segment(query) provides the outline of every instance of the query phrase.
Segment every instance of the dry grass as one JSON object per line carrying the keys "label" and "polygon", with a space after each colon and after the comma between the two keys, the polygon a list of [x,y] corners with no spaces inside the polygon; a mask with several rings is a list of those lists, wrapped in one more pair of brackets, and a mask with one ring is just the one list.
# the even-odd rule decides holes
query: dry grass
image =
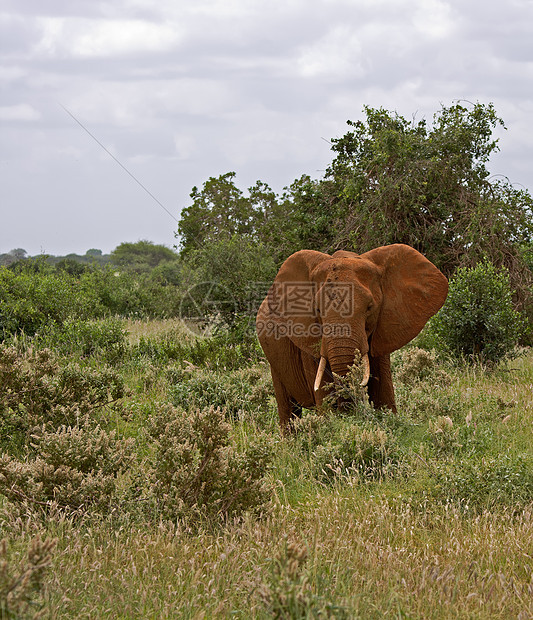
{"label": "dry grass", "polygon": [[[355,418],[328,418],[324,424],[316,415],[302,421],[308,435],[281,440],[275,424],[275,404],[268,396],[236,420],[228,420],[237,443],[247,447],[261,432],[274,445],[275,460],[267,481],[273,486],[273,512],[260,519],[249,515],[224,527],[195,530],[160,520],[160,512],[125,510],[119,506],[109,515],[89,515],[76,521],[51,510],[45,520],[19,510],[17,521],[0,513],[0,525],[19,550],[34,536],[58,541],[43,584],[44,618],[346,618],[531,618],[533,612],[533,495],[528,499],[528,481],[520,478],[524,470],[529,476],[533,438],[533,355],[532,351],[490,374],[479,368],[441,368],[421,379],[413,376],[398,388],[399,414],[384,414],[360,408]],[[349,471],[325,483],[314,469],[325,436],[333,453],[352,428],[358,437],[368,431],[383,432],[395,442],[398,473],[376,477],[352,476]],[[181,381],[177,366],[169,380],[169,368],[153,360],[138,359],[121,367],[131,391],[120,411],[128,418],[127,431],[144,439],[139,444],[146,451],[146,419],[169,401],[170,389]],[[476,509],[468,510],[447,491],[437,473],[448,472],[452,486],[455,479],[499,461],[507,459],[512,483],[495,503],[483,486],[485,480],[473,477],[473,492],[481,494]],[[128,322],[131,342],[139,342],[141,337],[183,333],[178,321]],[[144,506],[141,495],[128,505]],[[220,371],[228,385],[234,375]],[[449,428],[451,440],[441,438]],[[192,392],[202,388],[188,383]],[[522,456],[525,470],[517,468]]]}
{"label": "dry grass", "polygon": [[168,335],[170,334],[187,342],[193,342],[197,337],[197,331],[192,325],[190,329],[183,320],[176,318],[171,318],[167,319],[156,319],[148,321],[127,319],[125,322],[125,328],[127,332],[128,342],[133,345],[138,344],[141,338],[149,338]]}
{"label": "dry grass", "polygon": [[61,541],[55,560],[48,604],[49,618],[84,618],[107,617],[152,618],[268,617],[260,595],[265,585],[270,587],[272,562],[287,540],[307,548],[306,574],[308,586],[305,595],[326,600],[349,612],[349,617],[377,618],[388,617],[442,618],[446,617],[491,618],[527,618],[533,616],[533,543],[532,512],[528,509],[518,515],[485,513],[472,520],[451,508],[415,510],[400,501],[391,503],[375,498],[362,499],[355,490],[317,496],[313,506],[279,507],[275,516],[261,524],[250,520],[214,536],[207,534],[192,537],[168,525],[140,530],[134,527],[110,528],[108,524],[92,526],[81,532],[64,527],[55,533]]}

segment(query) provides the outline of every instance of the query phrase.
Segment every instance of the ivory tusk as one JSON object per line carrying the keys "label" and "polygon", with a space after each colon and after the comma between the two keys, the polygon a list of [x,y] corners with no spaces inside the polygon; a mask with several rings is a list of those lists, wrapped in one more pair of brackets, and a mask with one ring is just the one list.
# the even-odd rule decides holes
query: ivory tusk
{"label": "ivory tusk", "polygon": [[323,376],[326,365],[326,358],[323,356],[321,356],[319,366],[317,372],[316,379],[315,377],[314,390],[315,392],[319,390],[320,386]]}
{"label": "ivory tusk", "polygon": [[370,364],[368,354],[365,354],[363,358],[364,369],[364,373],[363,378],[360,384],[361,387],[365,387],[368,383],[370,378]]}

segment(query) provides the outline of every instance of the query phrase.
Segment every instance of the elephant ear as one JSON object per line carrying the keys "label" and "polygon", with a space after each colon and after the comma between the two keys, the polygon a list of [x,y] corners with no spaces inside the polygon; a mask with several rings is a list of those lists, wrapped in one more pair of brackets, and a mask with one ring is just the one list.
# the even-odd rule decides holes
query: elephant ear
{"label": "elephant ear", "polygon": [[448,281],[438,268],[421,254],[409,246],[400,243],[373,249],[360,257],[369,260],[382,269],[382,283],[383,301],[378,323],[371,340],[371,354],[375,356],[384,355],[402,347],[414,338],[422,329],[428,320],[432,316],[442,307],[448,292]]}
{"label": "elephant ear", "polygon": [[269,320],[273,321],[277,329],[278,337],[287,336],[297,346],[313,356],[319,356],[319,345],[321,337],[321,328],[315,306],[315,296],[318,290],[317,285],[312,279],[312,272],[325,260],[332,259],[329,255],[320,252],[309,250],[302,250],[290,256],[282,265],[267,296]]}

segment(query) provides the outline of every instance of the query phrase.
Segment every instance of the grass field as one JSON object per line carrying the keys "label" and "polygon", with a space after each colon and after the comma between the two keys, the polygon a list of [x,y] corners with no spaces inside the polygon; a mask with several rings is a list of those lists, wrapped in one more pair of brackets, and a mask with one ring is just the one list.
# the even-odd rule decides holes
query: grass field
{"label": "grass field", "polygon": [[[1,523],[5,544],[0,550],[0,599],[3,617],[31,616],[38,610],[47,618],[533,618],[533,354],[530,350],[493,370],[452,365],[414,347],[398,353],[393,361],[399,413],[376,412],[359,400],[347,414],[306,412],[293,437],[281,439],[267,367],[252,339],[247,344],[219,336],[200,341],[180,323],[160,321],[123,323],[125,334],[88,351],[59,333],[46,343],[58,351],[55,369],[33,371],[30,355],[19,346],[19,373],[30,373],[37,394],[61,384],[54,396],[67,414],[65,375],[82,387],[68,391],[91,434],[82,457],[64,449],[79,466],[78,488],[105,498],[94,505],[62,486],[57,474],[62,443],[46,430],[25,444],[24,434],[6,413],[30,416],[37,399],[16,401],[4,398],[4,454],[0,467]],[[55,463],[53,499],[43,494],[48,481],[33,472],[39,462]],[[183,447],[200,441],[194,433],[201,426],[206,447],[199,457]],[[97,386],[106,384],[107,397],[84,408]],[[110,446],[130,453],[121,468]],[[216,452],[209,429],[223,437]],[[212,405],[223,408],[223,414],[203,413]],[[55,547],[43,550],[40,541],[54,539]],[[86,467],[89,451],[94,462],[105,465]],[[186,413],[199,424],[187,427]],[[178,494],[192,498],[185,507]],[[104,334],[105,321],[93,327]],[[47,407],[56,407],[48,391]],[[28,462],[35,468],[19,474]],[[248,486],[245,503],[240,486]],[[94,435],[103,428],[110,436]],[[97,341],[93,332],[83,337]],[[250,473],[237,477],[239,468]]]}

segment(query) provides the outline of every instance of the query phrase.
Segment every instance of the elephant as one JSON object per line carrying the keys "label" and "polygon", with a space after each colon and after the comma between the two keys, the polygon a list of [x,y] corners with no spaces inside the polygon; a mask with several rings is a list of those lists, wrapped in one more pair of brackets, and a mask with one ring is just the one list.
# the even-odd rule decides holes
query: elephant
{"label": "elephant", "polygon": [[394,244],[376,248],[360,255],[349,251],[339,250],[332,255],[312,250],[299,250],[284,261],[257,314],[256,325],[258,338],[270,366],[282,434],[289,432],[295,417],[301,417],[302,407],[311,408],[321,405],[334,373],[345,377],[358,351],[365,369],[361,385],[367,387],[369,400],[375,409],[386,408],[396,412],[395,396],[391,373],[390,354],[408,343],[420,332],[428,320],[442,307],[448,292],[448,281],[438,268],[414,248],[403,244]]}

